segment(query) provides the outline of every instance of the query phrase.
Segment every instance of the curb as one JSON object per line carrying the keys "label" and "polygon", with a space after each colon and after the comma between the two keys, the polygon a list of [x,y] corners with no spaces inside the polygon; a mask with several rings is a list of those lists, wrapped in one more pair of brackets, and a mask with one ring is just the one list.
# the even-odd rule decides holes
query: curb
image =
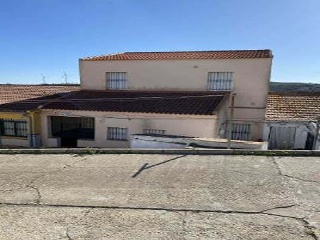
{"label": "curb", "polygon": [[157,154],[192,155],[243,155],[266,156],[320,156],[320,150],[254,150],[232,149],[167,149],[114,149],[92,148],[70,148],[66,149],[56,148],[52,148],[50,149],[0,149],[0,154],[85,154],[89,155],[96,154]]}

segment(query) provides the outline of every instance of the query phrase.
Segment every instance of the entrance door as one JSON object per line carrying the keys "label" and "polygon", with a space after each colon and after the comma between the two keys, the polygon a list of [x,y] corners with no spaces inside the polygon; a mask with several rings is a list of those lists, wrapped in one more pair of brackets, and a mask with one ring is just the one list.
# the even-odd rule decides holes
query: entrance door
{"label": "entrance door", "polygon": [[64,148],[76,148],[77,146],[77,138],[73,137],[61,137],[61,147]]}
{"label": "entrance door", "polygon": [[55,116],[51,116],[51,134],[53,137],[57,137],[61,139],[60,146],[66,148],[73,148],[77,147],[77,143],[79,139],[94,140],[94,118],[88,117],[67,117]]}
{"label": "entrance door", "polygon": [[314,137],[309,131],[307,137],[307,138],[305,146],[305,150],[313,150],[313,147],[315,135]]}

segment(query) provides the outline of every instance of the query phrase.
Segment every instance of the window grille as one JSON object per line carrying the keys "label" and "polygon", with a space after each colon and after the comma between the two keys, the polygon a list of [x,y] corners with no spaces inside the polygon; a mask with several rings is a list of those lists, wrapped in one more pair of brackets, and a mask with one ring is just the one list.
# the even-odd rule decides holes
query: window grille
{"label": "window grille", "polygon": [[232,125],[232,130],[231,139],[234,140],[243,140],[247,141],[250,140],[251,127],[250,124],[239,124],[237,123]]}
{"label": "window grille", "polygon": [[126,72],[108,72],[106,73],[107,83],[107,88],[110,89],[116,89],[120,90],[123,89],[127,89],[127,85],[128,77]]}
{"label": "window grille", "polygon": [[1,135],[6,136],[23,137],[27,137],[28,133],[28,128],[27,121],[23,120],[5,119],[0,119],[0,131]]}
{"label": "window grille", "polygon": [[126,128],[112,127],[108,127],[107,130],[107,140],[123,141],[127,141],[128,139],[128,129]]}
{"label": "window grille", "polygon": [[208,90],[217,91],[231,91],[233,87],[233,72],[209,72],[208,75]]}
{"label": "window grille", "polygon": [[163,135],[165,134],[165,130],[157,129],[144,129],[143,132],[145,134],[150,134]]}
{"label": "window grille", "polygon": [[88,117],[69,117],[55,116],[51,116],[51,135],[54,137],[72,137],[80,139],[94,139],[94,128],[95,130],[94,118]]}

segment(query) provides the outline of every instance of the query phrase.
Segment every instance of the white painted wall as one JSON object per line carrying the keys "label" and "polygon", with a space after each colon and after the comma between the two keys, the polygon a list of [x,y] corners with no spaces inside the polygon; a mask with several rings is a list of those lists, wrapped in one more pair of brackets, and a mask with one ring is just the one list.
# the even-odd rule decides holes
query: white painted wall
{"label": "white painted wall", "polygon": [[93,141],[87,140],[78,140],[78,147],[95,147],[118,148],[129,148],[130,144],[130,136],[128,141],[113,141],[107,140],[107,127],[119,127],[128,128],[129,134],[139,134],[143,133],[143,129],[149,128],[166,130],[166,134],[199,137],[218,137],[215,135],[216,129],[216,116],[207,116],[156,114],[112,113],[81,111],[64,111],[56,110],[58,111],[43,110],[41,114],[42,134],[43,145],[46,147],[59,147],[59,139],[50,137],[50,116],[89,117],[95,117],[95,138]]}

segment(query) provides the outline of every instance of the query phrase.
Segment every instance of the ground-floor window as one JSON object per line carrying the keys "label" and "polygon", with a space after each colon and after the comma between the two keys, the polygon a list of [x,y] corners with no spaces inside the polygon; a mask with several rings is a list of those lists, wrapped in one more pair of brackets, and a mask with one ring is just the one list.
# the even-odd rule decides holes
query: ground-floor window
{"label": "ground-floor window", "polygon": [[24,137],[27,137],[28,133],[28,128],[27,121],[23,120],[5,119],[0,119],[0,134],[4,136]]}
{"label": "ground-floor window", "polygon": [[94,118],[88,117],[67,117],[55,116],[51,116],[51,135],[54,137],[66,137],[80,139],[88,139],[93,140],[94,138]]}
{"label": "ground-floor window", "polygon": [[242,140],[246,141],[250,140],[251,131],[251,127],[250,124],[235,123],[232,125],[232,129],[231,138],[233,140]]}
{"label": "ground-floor window", "polygon": [[108,127],[107,130],[107,140],[124,141],[128,141],[128,129],[126,128],[112,127]]}

